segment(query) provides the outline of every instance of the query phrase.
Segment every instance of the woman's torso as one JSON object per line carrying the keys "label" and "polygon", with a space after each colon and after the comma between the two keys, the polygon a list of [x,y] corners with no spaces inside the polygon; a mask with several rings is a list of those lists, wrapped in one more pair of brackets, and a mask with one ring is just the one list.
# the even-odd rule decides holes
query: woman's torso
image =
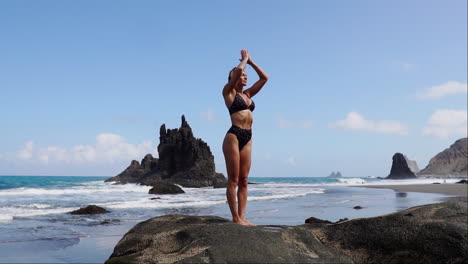
{"label": "woman's torso", "polygon": [[254,102],[243,93],[237,93],[233,95],[224,97],[227,108],[230,112],[230,116],[232,125],[234,125],[243,129],[251,129],[253,121],[253,115],[252,110],[253,112],[255,106]]}

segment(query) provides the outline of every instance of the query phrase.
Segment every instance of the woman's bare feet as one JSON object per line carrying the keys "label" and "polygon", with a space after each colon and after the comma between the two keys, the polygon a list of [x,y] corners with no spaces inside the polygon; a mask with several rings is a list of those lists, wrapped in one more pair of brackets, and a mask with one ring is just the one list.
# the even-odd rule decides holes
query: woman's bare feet
{"label": "woman's bare feet", "polygon": [[251,226],[249,225],[253,223],[251,223],[243,219],[239,218],[240,219],[235,220],[237,219],[233,219],[233,222],[238,224],[246,226]]}
{"label": "woman's bare feet", "polygon": [[249,226],[256,226],[256,224],[250,222],[245,219],[241,219],[248,224],[246,225]]}

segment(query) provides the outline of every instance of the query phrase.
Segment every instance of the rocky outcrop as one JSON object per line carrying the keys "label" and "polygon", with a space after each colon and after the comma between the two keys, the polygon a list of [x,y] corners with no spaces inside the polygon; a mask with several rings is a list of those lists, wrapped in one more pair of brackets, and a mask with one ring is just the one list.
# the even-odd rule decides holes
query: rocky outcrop
{"label": "rocky outcrop", "polygon": [[445,202],[447,203],[434,204],[415,207],[406,210],[383,216],[370,218],[349,220],[338,224],[328,225],[314,229],[313,233],[319,237],[322,243],[348,256],[356,263],[468,263],[468,225],[466,219],[468,212],[466,203],[456,202]]}
{"label": "rocky outcrop", "polygon": [[311,223],[297,226],[283,226],[272,229],[268,226],[247,227],[235,224],[226,219],[212,216],[197,216],[169,215],[153,218],[135,225],[116,245],[112,254],[106,263],[276,263],[466,263],[468,259],[468,225],[466,221],[467,204],[459,202],[446,202],[442,203],[415,207],[395,213],[378,217],[340,221],[335,223],[314,218],[310,218]]}
{"label": "rocky outcrop", "polygon": [[418,176],[443,176],[464,177],[468,177],[468,138],[463,138],[458,140],[448,148],[434,156],[430,161],[426,168],[425,168],[418,173]]}
{"label": "rocky outcrop", "polygon": [[395,153],[392,159],[392,165],[390,174],[384,179],[404,179],[417,178],[416,176],[409,168],[405,158],[403,154],[399,153]]}
{"label": "rocky outcrop", "polygon": [[214,158],[209,147],[203,140],[195,138],[191,128],[183,115],[180,129],[166,129],[165,124],[160,127],[160,142],[158,146],[159,159],[153,157],[149,154],[139,163],[135,160],[131,162],[130,166],[117,176],[106,180],[107,182],[128,183],[138,183],[152,186],[162,181],[180,185],[184,187],[197,187],[214,186],[218,188],[227,186],[227,179],[220,173],[215,172]]}
{"label": "rocky outcrop", "polygon": [[178,194],[185,193],[180,187],[174,184],[163,182],[158,182],[158,183],[154,185],[154,187],[149,190],[149,194],[158,194],[156,195],[163,194]]}
{"label": "rocky outcrop", "polygon": [[333,172],[328,176],[326,177],[335,178],[339,178],[343,177],[341,173],[339,171],[335,172],[337,173]]}
{"label": "rocky outcrop", "polygon": [[194,263],[352,263],[349,258],[326,247],[304,227],[289,227],[272,229],[259,227],[247,227],[236,224],[226,219],[213,216],[166,215],[154,218],[138,224],[127,233],[115,247],[112,254],[106,263]]}
{"label": "rocky outcrop", "polygon": [[88,205],[87,207],[83,208],[70,212],[70,214],[79,215],[98,214],[108,213],[109,211],[101,207],[94,205]]}
{"label": "rocky outcrop", "polygon": [[414,160],[410,160],[405,154],[404,157],[407,163],[410,170],[414,173],[415,173],[415,174],[419,172],[420,170],[416,161]]}

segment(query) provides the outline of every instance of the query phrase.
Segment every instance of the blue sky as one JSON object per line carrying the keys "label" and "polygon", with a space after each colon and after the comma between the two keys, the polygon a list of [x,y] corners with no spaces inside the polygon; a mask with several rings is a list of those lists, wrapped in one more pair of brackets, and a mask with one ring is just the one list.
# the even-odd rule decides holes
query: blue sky
{"label": "blue sky", "polygon": [[[248,49],[254,61],[268,73],[270,80],[257,96],[253,130],[253,164],[250,177],[326,176],[337,169],[345,176],[385,176],[389,174],[393,153],[400,152],[417,161],[420,168],[424,168],[433,156],[467,134],[467,1],[318,1],[0,1],[0,8],[0,175],[81,175],[112,176],[118,174],[134,159],[141,160],[146,153],[157,155],[159,128],[163,122],[169,128],[179,127],[181,114],[185,115],[196,136],[207,142],[215,157],[217,171],[226,173],[220,144],[231,123],[221,93],[230,69],[237,65],[241,49]],[[253,68],[247,68],[250,85],[257,79]]]}

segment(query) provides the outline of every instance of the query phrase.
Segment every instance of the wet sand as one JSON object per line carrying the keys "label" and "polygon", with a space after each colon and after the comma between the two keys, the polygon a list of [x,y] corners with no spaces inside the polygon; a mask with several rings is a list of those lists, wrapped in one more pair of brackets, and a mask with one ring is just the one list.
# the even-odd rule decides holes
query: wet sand
{"label": "wet sand", "polygon": [[412,185],[368,185],[354,186],[357,187],[376,188],[380,188],[391,189],[397,192],[412,192],[433,193],[444,194],[448,195],[459,196],[468,196],[468,184],[414,184]]}

